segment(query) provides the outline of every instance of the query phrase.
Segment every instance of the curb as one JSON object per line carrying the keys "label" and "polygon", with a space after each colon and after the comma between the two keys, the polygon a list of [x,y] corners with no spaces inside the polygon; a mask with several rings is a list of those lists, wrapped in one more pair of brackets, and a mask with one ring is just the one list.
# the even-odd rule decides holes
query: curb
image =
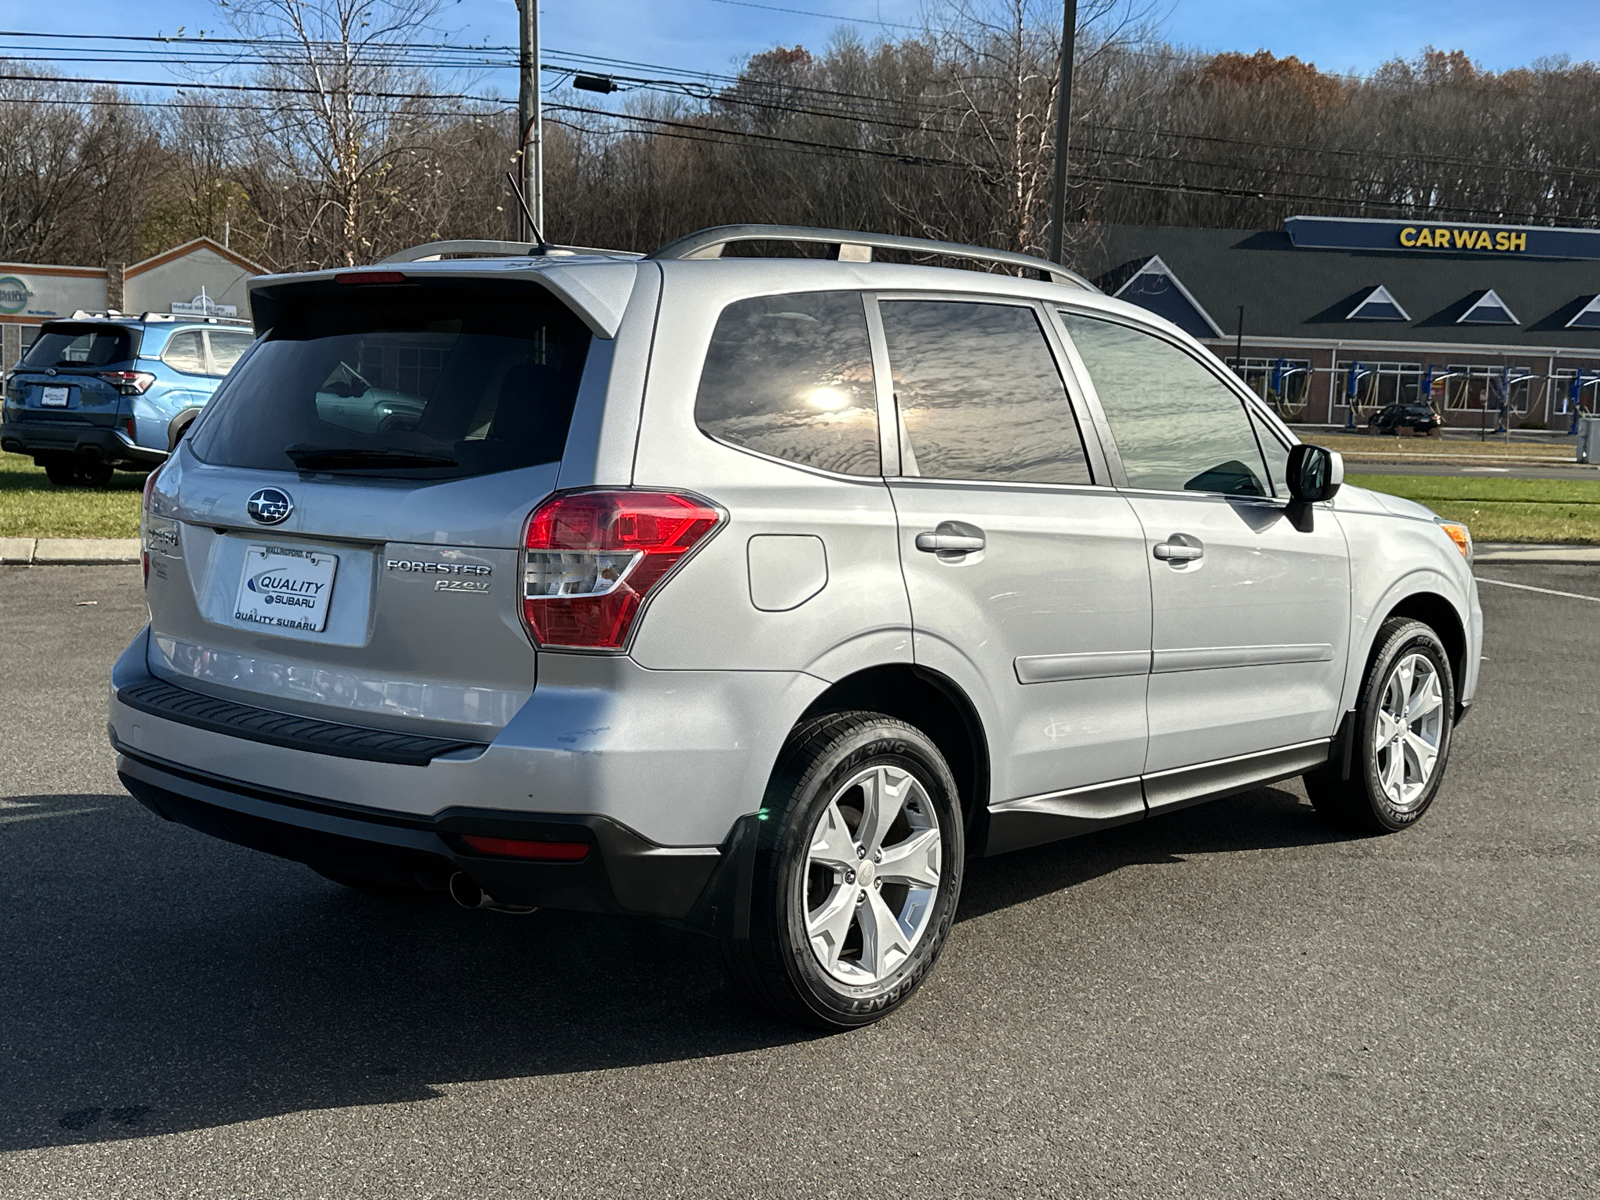
{"label": "curb", "polygon": [[93,565],[139,563],[141,554],[140,539],[0,538],[0,564],[28,566],[37,565]]}
{"label": "curb", "polygon": [[1493,543],[1479,543],[1474,546],[1474,564],[1488,563],[1513,564],[1600,565],[1600,546],[1586,545]]}

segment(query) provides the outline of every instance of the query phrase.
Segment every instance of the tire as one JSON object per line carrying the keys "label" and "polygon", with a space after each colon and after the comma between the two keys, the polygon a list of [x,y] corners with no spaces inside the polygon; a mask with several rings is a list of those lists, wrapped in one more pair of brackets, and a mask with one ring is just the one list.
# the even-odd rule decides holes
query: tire
{"label": "tire", "polygon": [[[1340,779],[1340,766],[1333,763],[1304,777],[1305,787],[1319,814],[1334,825],[1359,834],[1394,833],[1417,823],[1431,805],[1444,778],[1454,724],[1456,693],[1448,656],[1432,627],[1408,618],[1393,618],[1380,628],[1355,714],[1350,779]],[[1414,704],[1420,706],[1419,715],[1410,715]],[[1390,715],[1398,709],[1400,721]]]}
{"label": "tire", "polygon": [[102,463],[84,464],[72,457],[48,459],[43,466],[52,484],[62,487],[104,487],[110,482],[114,474],[114,469],[111,465]]}
{"label": "tire", "polygon": [[797,725],[780,756],[764,798],[768,817],[760,825],[751,887],[749,938],[722,941],[723,963],[733,985],[749,1002],[792,1022],[828,1031],[870,1025],[902,1005],[933,968],[952,924],[964,871],[965,846],[962,811],[955,782],[942,755],[925,733],[902,721],[869,711],[826,714]]}

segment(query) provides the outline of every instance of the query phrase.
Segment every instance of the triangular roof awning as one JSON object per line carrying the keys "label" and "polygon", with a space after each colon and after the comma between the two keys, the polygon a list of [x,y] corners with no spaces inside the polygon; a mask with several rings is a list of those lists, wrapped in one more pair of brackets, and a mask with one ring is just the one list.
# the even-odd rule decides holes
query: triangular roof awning
{"label": "triangular roof awning", "polygon": [[1600,329],[1600,293],[1589,299],[1586,303],[1564,327],[1571,329]]}
{"label": "triangular roof awning", "polygon": [[1472,303],[1458,320],[1458,324],[1520,325],[1520,323],[1508,307],[1498,296],[1494,290],[1490,289]]}
{"label": "triangular roof awning", "polygon": [[1353,321],[1410,321],[1409,315],[1384,285],[1380,285],[1375,287],[1360,300],[1344,319]]}
{"label": "triangular roof awning", "polygon": [[1199,302],[1158,255],[1153,256],[1120,288],[1114,293],[1114,297],[1133,303],[1163,317],[1193,336],[1199,338],[1222,338],[1224,333]]}
{"label": "triangular roof awning", "polygon": [[202,236],[190,240],[152,257],[126,267],[124,271],[124,278],[132,278],[201,249],[210,251],[253,275],[262,275],[270,273],[268,269],[245,258],[207,236]]}

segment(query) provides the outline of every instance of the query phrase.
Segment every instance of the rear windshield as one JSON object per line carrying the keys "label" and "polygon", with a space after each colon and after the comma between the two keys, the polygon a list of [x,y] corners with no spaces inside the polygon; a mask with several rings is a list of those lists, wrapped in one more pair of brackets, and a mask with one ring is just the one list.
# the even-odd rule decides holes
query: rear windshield
{"label": "rear windshield", "polygon": [[484,474],[557,461],[561,456],[591,334],[571,312],[535,284],[430,283],[361,288],[319,283],[279,297],[276,324],[236,367],[207,406],[190,439],[191,450],[204,462],[246,468],[450,478]]}
{"label": "rear windshield", "polygon": [[125,327],[98,324],[78,325],[51,323],[43,326],[39,335],[20,363],[22,369],[42,370],[52,368],[101,368],[130,361],[134,356],[132,330]]}

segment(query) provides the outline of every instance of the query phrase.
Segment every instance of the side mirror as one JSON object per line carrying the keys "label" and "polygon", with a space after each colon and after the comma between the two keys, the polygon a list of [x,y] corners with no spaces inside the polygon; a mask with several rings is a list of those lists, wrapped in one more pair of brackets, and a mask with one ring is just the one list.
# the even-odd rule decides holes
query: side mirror
{"label": "side mirror", "polygon": [[1308,533],[1313,527],[1311,505],[1331,499],[1342,485],[1344,475],[1342,456],[1337,452],[1316,446],[1300,444],[1290,448],[1287,465],[1287,480],[1291,498],[1286,512],[1297,529]]}

